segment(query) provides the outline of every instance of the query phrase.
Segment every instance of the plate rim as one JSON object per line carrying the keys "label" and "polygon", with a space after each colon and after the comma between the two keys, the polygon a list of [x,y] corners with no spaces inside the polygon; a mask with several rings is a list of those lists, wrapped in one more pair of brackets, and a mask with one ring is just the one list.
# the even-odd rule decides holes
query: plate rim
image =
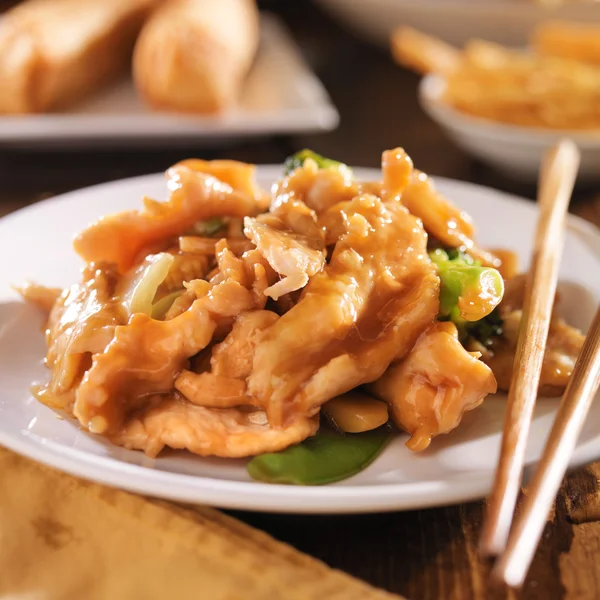
{"label": "plate rim", "polygon": [[[358,514],[427,508],[465,502],[485,496],[491,484],[493,470],[469,473],[469,477],[452,482],[438,479],[369,485],[326,486],[327,502],[323,504],[324,492],[322,486],[291,486],[250,481],[230,480],[155,469],[65,446],[52,440],[33,434],[24,434],[22,430],[9,432],[0,429],[0,444],[22,455],[48,466],[88,480],[138,493],[178,501],[212,504],[221,508],[250,511],[295,514]],[[42,207],[47,208],[74,200],[78,195],[105,190],[128,183],[138,185],[146,182],[154,184],[165,174],[154,173],[110,181],[78,189],[46,199],[23,208],[0,219],[0,224],[5,225],[13,220],[22,218]],[[524,198],[481,185],[455,179],[432,176],[436,183],[469,188],[537,212],[535,204]],[[600,228],[580,217],[568,215],[569,226],[579,238],[580,234],[590,235],[596,246],[591,249],[600,262]],[[257,165],[259,177],[267,179],[281,174],[281,164]],[[600,452],[587,449],[569,464],[570,469],[597,459]],[[370,178],[378,177],[381,171],[376,168],[353,167],[358,176]]]}

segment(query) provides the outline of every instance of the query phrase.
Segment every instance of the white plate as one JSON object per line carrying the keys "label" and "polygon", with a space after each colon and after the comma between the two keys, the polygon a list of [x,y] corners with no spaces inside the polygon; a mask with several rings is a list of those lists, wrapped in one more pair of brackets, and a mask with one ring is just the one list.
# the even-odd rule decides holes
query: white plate
{"label": "white plate", "polygon": [[397,26],[407,25],[439,37],[453,44],[462,45],[470,38],[477,37],[505,44],[524,44],[532,28],[545,19],[556,19],[589,22],[600,22],[600,6],[592,4],[570,4],[554,7],[539,6],[532,0],[368,0],[317,0],[320,4],[334,16],[367,39],[383,46],[389,46],[389,36]]}
{"label": "white plate", "polygon": [[199,145],[214,144],[216,140],[262,135],[327,130],[335,129],[339,121],[339,116],[321,83],[304,62],[296,45],[279,19],[264,13],[261,19],[261,43],[257,58],[241,93],[239,105],[221,115],[211,116],[184,116],[151,111],[141,103],[130,78],[91,97],[82,104],[62,113],[20,116],[0,116],[0,145],[84,145],[89,146],[112,145],[135,141],[146,144],[151,141],[172,144],[177,141]]}
{"label": "white plate", "polygon": [[[435,439],[430,449],[418,456],[405,449],[406,436],[399,436],[369,468],[351,479],[326,487],[297,487],[251,482],[241,461],[202,459],[187,453],[172,453],[154,461],[141,453],[118,448],[79,429],[71,420],[64,420],[29,396],[28,389],[31,381],[48,376],[42,366],[44,347],[40,317],[34,309],[21,303],[10,285],[29,277],[44,284],[65,286],[76,281],[81,264],[71,249],[71,236],[99,215],[140,205],[143,195],[164,199],[165,185],[162,175],[152,175],[91,187],[34,205],[0,220],[0,255],[3,261],[0,276],[0,443],[24,455],[82,477],[148,495],[232,508],[279,512],[318,513],[366,512],[416,508],[459,502],[483,496],[488,490],[498,452],[505,397],[489,397],[479,409],[468,413],[459,428],[452,434]],[[529,256],[536,217],[535,205],[480,187],[456,181],[439,179],[439,188],[473,215],[479,227],[479,238],[492,247],[511,247],[523,257]],[[600,295],[600,232],[577,218],[571,218],[561,271],[563,296],[570,321],[586,329]],[[578,464],[600,458],[600,403],[593,405],[572,463]],[[536,411],[527,456],[528,464],[538,457],[558,401],[542,399]],[[281,174],[281,167],[260,167],[260,182],[266,186]],[[357,169],[358,177],[378,178],[378,171]]]}
{"label": "white plate", "polygon": [[429,74],[422,79],[419,88],[419,101],[425,112],[443,128],[448,136],[464,151],[496,168],[512,178],[532,183],[537,181],[540,164],[545,151],[564,137],[570,137],[577,145],[581,152],[581,162],[577,180],[589,182],[600,180],[600,131],[587,132],[579,130],[554,130],[505,124],[465,114],[445,103],[442,98],[445,85],[444,77],[434,74]]}

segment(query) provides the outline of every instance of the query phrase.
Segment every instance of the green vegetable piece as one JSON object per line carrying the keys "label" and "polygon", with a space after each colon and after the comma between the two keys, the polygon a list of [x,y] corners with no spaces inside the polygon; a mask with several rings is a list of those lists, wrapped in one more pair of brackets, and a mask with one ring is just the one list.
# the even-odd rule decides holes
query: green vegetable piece
{"label": "green vegetable piece", "polygon": [[306,485],[322,485],[346,479],[366,468],[379,455],[391,438],[391,431],[385,427],[367,433],[341,435],[332,433],[320,433],[304,442],[277,453],[270,453],[257,456],[250,461],[247,467],[248,473],[253,479],[268,483]]}
{"label": "green vegetable piece", "polygon": [[348,166],[343,163],[322,156],[309,149],[304,149],[287,158],[284,163],[284,174],[288,175],[296,169],[302,166],[307,159],[311,159],[315,161],[317,165],[320,169],[325,169],[332,168],[347,172],[348,174],[352,174]]}
{"label": "green vegetable piece", "polygon": [[469,256],[459,251],[455,251],[451,255],[440,248],[430,252],[430,258],[437,266],[441,282],[440,297],[440,318],[450,320],[458,326],[463,325],[465,321],[471,322],[478,321],[490,314],[502,299],[504,291],[504,284],[501,274],[495,269],[481,266]]}
{"label": "green vegetable piece", "polygon": [[[459,261],[465,264],[472,265],[479,265],[481,264],[468,254],[461,250],[457,248],[449,248],[445,250],[441,250],[441,253],[445,253],[447,257],[446,260]],[[435,254],[440,255],[439,249]]]}
{"label": "green vegetable piece", "polygon": [[127,316],[137,313],[142,313],[148,315],[152,315],[152,303],[158,289],[166,278],[173,263],[174,259],[173,255],[165,252],[150,255],[137,267],[131,270],[121,279],[117,286],[116,295],[121,300],[121,304]]}
{"label": "green vegetable piece", "polygon": [[221,217],[216,217],[205,221],[201,221],[197,222],[194,226],[194,232],[198,235],[210,237],[212,236],[225,227],[226,225],[225,221]]}
{"label": "green vegetable piece", "polygon": [[176,299],[180,297],[186,290],[178,290],[169,294],[168,294],[153,304],[152,309],[151,316],[153,319],[162,320]]}
{"label": "green vegetable piece", "polygon": [[462,336],[461,339],[472,338],[478,341],[486,347],[491,347],[495,337],[501,336],[503,332],[503,321],[500,315],[499,308],[496,308],[487,316],[479,321],[470,323],[465,323],[463,330],[459,330],[459,335]]}

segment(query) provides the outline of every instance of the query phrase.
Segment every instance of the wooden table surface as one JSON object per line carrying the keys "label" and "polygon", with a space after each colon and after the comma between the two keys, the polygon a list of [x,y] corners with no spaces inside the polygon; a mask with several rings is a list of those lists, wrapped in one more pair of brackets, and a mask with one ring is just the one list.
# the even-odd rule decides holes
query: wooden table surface
{"label": "wooden table surface", "polygon": [[[303,52],[328,89],[341,114],[340,128],[327,134],[249,141],[221,150],[150,148],[92,151],[29,151],[0,148],[0,215],[58,193],[109,180],[163,170],[177,160],[194,155],[210,158],[224,156],[260,163],[281,161],[292,151],[306,146],[351,164],[378,167],[381,150],[402,144],[419,168],[429,173],[475,182],[533,198],[536,189],[507,180],[457,150],[419,109],[416,98],[417,77],[395,67],[386,52],[364,45],[307,2],[273,0],[262,5],[283,15],[291,26]],[[477,502],[451,507],[382,515],[310,517],[239,513],[231,513],[333,566],[412,600],[492,600],[506,598],[550,600],[600,598],[600,518],[599,463],[573,472],[567,477],[525,586],[519,593],[489,584],[489,565],[478,557],[476,547],[484,503]],[[600,226],[600,189],[577,189],[571,210]]]}

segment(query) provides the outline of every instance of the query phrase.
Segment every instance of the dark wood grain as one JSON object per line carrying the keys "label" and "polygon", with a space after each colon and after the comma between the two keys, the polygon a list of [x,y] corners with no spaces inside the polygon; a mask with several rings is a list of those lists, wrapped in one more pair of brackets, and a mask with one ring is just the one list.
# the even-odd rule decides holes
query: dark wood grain
{"label": "dark wood grain", "polygon": [[[417,77],[397,68],[384,51],[362,44],[307,2],[262,1],[264,7],[281,13],[287,19],[306,57],[326,85],[341,114],[342,122],[338,130],[327,134],[250,141],[204,152],[192,145],[181,148],[146,148],[79,152],[75,151],[32,152],[0,149],[0,214],[5,214],[46,197],[80,187],[124,177],[160,171],[181,158],[197,155],[209,158],[224,156],[260,163],[279,162],[295,149],[310,147],[351,164],[377,167],[382,149],[403,144],[421,170],[434,174],[472,181],[531,198],[535,197],[535,187],[512,181],[473,160],[454,147],[419,109],[416,98]],[[331,565],[413,600],[589,600],[600,598],[600,520],[599,463],[568,474],[523,591],[515,592],[489,585],[489,564],[478,557],[476,547],[484,509],[481,502],[436,509],[378,515],[317,517],[238,513],[233,514]],[[600,226],[600,188],[579,188],[570,210]]]}

